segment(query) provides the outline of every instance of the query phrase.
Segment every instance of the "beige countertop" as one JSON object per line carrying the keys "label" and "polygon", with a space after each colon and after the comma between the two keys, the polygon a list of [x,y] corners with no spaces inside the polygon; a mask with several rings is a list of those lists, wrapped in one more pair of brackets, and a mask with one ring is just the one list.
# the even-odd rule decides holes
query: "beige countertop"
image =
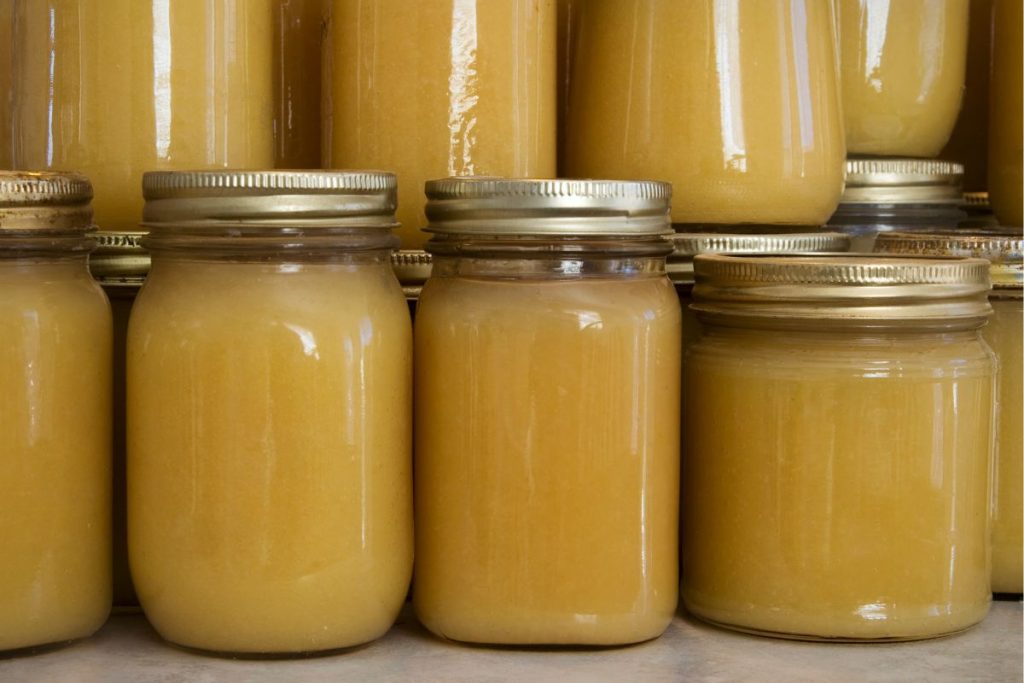
{"label": "beige countertop", "polygon": [[998,600],[986,621],[968,632],[945,638],[914,643],[878,644],[827,644],[784,641],[733,633],[704,625],[685,616],[677,617],[661,639],[628,648],[596,650],[526,650],[467,647],[434,639],[406,615],[385,637],[369,645],[339,654],[296,660],[228,660],[195,654],[164,645],[140,615],[115,615],[96,636],[68,646],[29,656],[0,659],[0,680],[4,683],[40,682],[111,683],[146,681],[173,683],[227,681],[304,683],[314,681],[558,681],[765,681],[1022,681],[1022,603]]}

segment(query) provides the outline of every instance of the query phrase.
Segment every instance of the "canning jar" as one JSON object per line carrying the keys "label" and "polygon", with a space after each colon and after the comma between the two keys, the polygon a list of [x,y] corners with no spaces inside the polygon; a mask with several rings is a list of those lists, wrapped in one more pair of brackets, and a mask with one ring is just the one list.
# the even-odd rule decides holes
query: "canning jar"
{"label": "canning jar", "polygon": [[102,291],[89,275],[87,258],[92,246],[91,187],[85,178],[75,174],[0,172],[0,348],[0,499],[3,507],[0,528],[0,652],[77,639],[94,633],[105,621],[111,605],[111,533],[110,529],[111,451],[111,313]]}
{"label": "canning jar", "polygon": [[988,187],[993,210],[1002,225],[1018,227],[1024,224],[1024,176],[1021,171],[1024,160],[1024,137],[1022,116],[1024,116],[1024,54],[1022,50],[1022,34],[1024,30],[1024,12],[1022,0],[993,0],[992,67],[990,89],[990,105]]}
{"label": "canning jar", "polygon": [[553,177],[556,170],[556,0],[490,0],[483,2],[476,0],[379,0],[370,6],[362,0],[331,0],[324,53],[324,160],[326,166],[384,168],[397,172],[399,183],[399,234],[403,249],[421,249],[426,239],[422,187],[427,179],[445,176],[493,175],[527,177]]}
{"label": "canning jar", "polygon": [[129,556],[138,599],[157,632],[172,643],[216,652],[282,654],[329,650],[367,642],[387,632],[406,596],[412,562],[411,446],[411,326],[405,301],[388,259],[394,240],[395,178],[391,174],[371,172],[221,172],[149,173],[144,177],[145,215],[152,268],[131,312],[127,351]]}
{"label": "canning jar", "polygon": [[949,139],[958,117],[965,80],[968,38],[969,0],[837,0],[843,109],[846,128],[846,144],[850,154],[931,158],[937,156]]}
{"label": "canning jar", "polygon": [[14,168],[74,170],[87,174],[95,187],[94,205],[98,224],[106,231],[137,231],[143,209],[139,189],[143,171],[160,169],[263,168],[274,166],[274,73],[273,68],[275,0],[16,0],[14,25],[13,158]]}
{"label": "canning jar", "polygon": [[130,575],[127,550],[125,412],[125,357],[127,333],[130,311],[150,266],[149,253],[140,245],[145,233],[139,232],[95,232],[96,247],[89,259],[90,272],[106,293],[112,311],[113,323],[112,416],[113,472],[112,511],[113,605],[116,611],[135,611],[138,603]]}
{"label": "canning jar", "polygon": [[689,348],[684,364],[683,527],[682,599],[688,610],[700,618],[735,629],[792,638],[851,640],[919,639],[960,631],[984,619],[990,604],[988,482],[995,389],[995,358],[978,331],[990,316],[988,266],[985,260],[838,255],[766,256],[699,255],[695,261],[694,308],[704,328],[703,337]]}
{"label": "canning jar", "polygon": [[311,169],[320,167],[321,143],[321,41],[323,26],[324,0],[276,0],[278,5],[275,14],[276,39],[274,44],[275,108],[275,167],[285,169]]}
{"label": "canning jar", "polygon": [[670,186],[666,183],[558,180],[449,179],[427,183],[433,273],[422,290],[416,321],[416,559],[413,598],[418,619],[434,634],[458,641],[517,645],[616,645],[655,638],[669,625],[678,599],[677,574],[680,309],[665,269]]}
{"label": "canning jar", "polygon": [[673,222],[687,224],[777,224],[821,226],[834,211],[843,187],[844,145],[831,3],[784,0],[776,2],[738,2],[731,0],[591,0],[576,7],[565,174],[576,177],[650,177],[671,181],[674,186]]}
{"label": "canning jar", "polygon": [[1024,413],[1024,309],[1024,238],[1019,230],[959,230],[940,234],[915,234],[891,233],[880,236],[875,246],[877,252],[896,254],[906,253],[981,257],[989,261],[993,288],[989,298],[993,311],[992,319],[982,330],[982,335],[998,357],[998,429],[996,437],[992,540],[992,590],[997,593],[1020,594],[1024,580],[1024,535],[1022,529],[1024,462],[1024,431],[1021,418]]}
{"label": "canning jar", "polygon": [[886,158],[850,159],[846,165],[846,184],[839,207],[828,222],[828,228],[848,234],[852,238],[851,251],[871,253],[877,234],[892,231],[931,231],[955,228],[968,217],[962,209],[963,196],[961,188],[964,167],[958,163],[933,160]]}

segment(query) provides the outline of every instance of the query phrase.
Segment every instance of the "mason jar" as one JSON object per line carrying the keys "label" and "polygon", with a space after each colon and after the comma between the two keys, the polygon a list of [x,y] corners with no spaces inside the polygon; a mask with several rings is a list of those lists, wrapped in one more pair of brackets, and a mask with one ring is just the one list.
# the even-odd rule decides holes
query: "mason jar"
{"label": "mason jar", "polygon": [[434,634],[459,641],[513,645],[616,645],[656,638],[670,624],[677,602],[680,308],[664,266],[668,252],[670,185],[656,182],[478,179],[432,180],[426,188],[433,271],[422,292],[416,319],[416,561],[413,598],[418,619]]}
{"label": "mason jar", "polygon": [[694,308],[705,333],[686,353],[684,387],[682,599],[689,613],[728,628],[790,638],[830,640],[906,640],[933,637],[966,629],[984,618],[990,605],[988,495],[995,392],[995,360],[978,329],[990,318],[988,262],[980,259],[850,255],[740,256],[697,255]]}
{"label": "mason jar", "polygon": [[152,253],[152,268],[131,312],[127,348],[129,552],[132,576],[144,613],[160,635],[175,644],[216,652],[285,654],[330,650],[365,643],[387,632],[405,599],[412,565],[411,435],[411,325],[405,301],[390,264],[395,203],[395,176],[377,172],[150,172],[144,177],[146,246]]}
{"label": "mason jar", "polygon": [[111,312],[104,294],[88,273],[87,257],[94,245],[90,185],[83,175],[0,171],[0,454],[0,502],[0,651],[28,648],[90,636],[104,624],[111,606]]}
{"label": "mason jar", "polygon": [[1024,581],[1024,534],[1022,528],[1024,465],[1024,430],[1021,418],[1024,413],[1024,304],[1024,239],[1021,231],[999,230],[960,230],[943,233],[919,234],[891,233],[880,236],[875,246],[876,251],[889,254],[917,254],[983,257],[991,263],[990,272],[993,288],[989,296],[994,315],[983,329],[982,335],[998,357],[998,429],[996,433],[992,541],[992,588],[995,593],[1021,594]]}

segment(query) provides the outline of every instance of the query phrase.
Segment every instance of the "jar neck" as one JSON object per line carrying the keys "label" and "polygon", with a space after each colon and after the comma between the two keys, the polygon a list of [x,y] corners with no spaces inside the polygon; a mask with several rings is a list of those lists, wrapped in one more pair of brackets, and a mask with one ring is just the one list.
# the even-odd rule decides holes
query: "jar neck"
{"label": "jar neck", "polygon": [[348,227],[312,229],[261,225],[235,224],[214,229],[171,225],[153,225],[149,234],[142,241],[142,246],[150,251],[154,259],[175,258],[193,260],[274,261],[328,262],[347,261],[369,262],[387,261],[392,250],[398,246],[398,240],[389,229]]}
{"label": "jar neck", "polygon": [[67,233],[19,232],[0,232],[0,260],[46,260],[55,259],[85,262],[88,256],[96,247],[96,241],[91,235],[81,232]]}
{"label": "jar neck", "polygon": [[925,340],[942,339],[949,342],[969,342],[980,338],[980,327],[967,328],[941,329],[910,327],[887,327],[829,328],[823,325],[816,327],[792,327],[779,330],[766,327],[742,327],[712,324],[701,318],[705,336],[725,340],[755,337],[759,340],[767,340],[772,344],[781,346],[798,345],[804,349],[822,348],[830,344],[848,345],[853,344],[863,345],[918,344]]}

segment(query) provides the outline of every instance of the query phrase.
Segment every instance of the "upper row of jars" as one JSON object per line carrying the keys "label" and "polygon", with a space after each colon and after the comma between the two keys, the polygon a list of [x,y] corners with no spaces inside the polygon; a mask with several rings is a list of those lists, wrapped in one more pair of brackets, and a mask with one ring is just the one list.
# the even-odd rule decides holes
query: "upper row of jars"
{"label": "upper row of jars", "polygon": [[[141,218],[139,183],[145,170],[225,168],[379,168],[397,171],[401,187],[419,189],[428,178],[450,175],[549,177],[659,178],[675,184],[674,223],[823,225],[840,202],[846,154],[931,157],[941,154],[958,121],[967,68],[970,72],[964,115],[950,149],[967,164],[968,189],[985,189],[982,151],[989,112],[991,128],[987,186],[998,218],[1006,225],[1021,225],[1021,0],[771,0],[538,0],[175,0],[0,0],[0,55],[0,110],[0,167],[81,171],[94,180],[97,223],[105,230],[133,230]],[[425,241],[422,199],[408,193],[399,198],[402,246],[416,249]],[[992,40],[991,107],[987,107],[989,36]]]}

